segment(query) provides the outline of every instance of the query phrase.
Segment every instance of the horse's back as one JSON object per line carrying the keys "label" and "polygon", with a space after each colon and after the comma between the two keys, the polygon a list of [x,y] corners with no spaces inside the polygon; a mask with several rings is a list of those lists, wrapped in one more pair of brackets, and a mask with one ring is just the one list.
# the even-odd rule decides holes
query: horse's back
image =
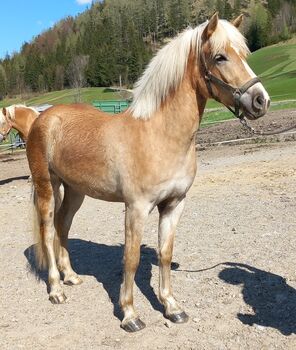
{"label": "horse's back", "polygon": [[54,106],[41,113],[37,120],[33,123],[28,140],[28,146],[30,150],[30,144],[38,142],[40,146],[46,144],[50,144],[57,141],[57,139],[62,146],[64,140],[68,142],[69,138],[75,138],[79,141],[85,134],[95,133],[94,129],[99,129],[104,124],[112,118],[108,114],[99,111],[94,107],[84,104],[72,104],[70,105],[60,105]]}
{"label": "horse's back", "polygon": [[78,104],[62,105],[64,104],[53,106],[41,113],[38,119],[43,123],[51,123],[54,119],[55,121],[58,119],[63,122],[71,122],[74,126],[76,120],[81,118],[85,118],[85,124],[95,121],[98,122],[103,120],[110,119],[110,115],[95,108],[90,105],[77,103]]}

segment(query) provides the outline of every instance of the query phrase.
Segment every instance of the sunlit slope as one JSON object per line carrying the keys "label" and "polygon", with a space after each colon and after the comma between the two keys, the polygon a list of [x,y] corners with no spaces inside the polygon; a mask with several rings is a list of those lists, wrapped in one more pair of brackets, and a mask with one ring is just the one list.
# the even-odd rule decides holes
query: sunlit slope
{"label": "sunlit slope", "polygon": [[280,45],[272,46],[261,49],[253,53],[248,60],[250,65],[256,74],[261,78],[263,83],[271,97],[272,101],[278,101],[283,100],[296,99],[296,44],[282,44]]}

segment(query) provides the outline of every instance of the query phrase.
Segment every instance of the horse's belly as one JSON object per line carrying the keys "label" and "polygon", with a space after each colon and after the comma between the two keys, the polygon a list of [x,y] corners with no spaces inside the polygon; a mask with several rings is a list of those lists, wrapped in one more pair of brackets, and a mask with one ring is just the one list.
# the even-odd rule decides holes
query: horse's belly
{"label": "horse's belly", "polygon": [[123,201],[122,192],[116,180],[116,176],[115,176],[107,171],[103,171],[99,172],[94,170],[85,170],[78,167],[67,169],[60,167],[53,170],[59,178],[69,186],[79,193],[98,199],[109,201],[119,202]]}
{"label": "horse's belly", "polygon": [[72,188],[76,191],[80,193],[96,199],[99,199],[107,201],[116,202],[122,202],[123,200],[121,191],[119,191],[108,183],[104,183],[101,178],[100,184],[96,184],[96,182],[90,181],[81,181],[79,182],[75,181],[71,181],[71,179],[65,179],[64,181]]}

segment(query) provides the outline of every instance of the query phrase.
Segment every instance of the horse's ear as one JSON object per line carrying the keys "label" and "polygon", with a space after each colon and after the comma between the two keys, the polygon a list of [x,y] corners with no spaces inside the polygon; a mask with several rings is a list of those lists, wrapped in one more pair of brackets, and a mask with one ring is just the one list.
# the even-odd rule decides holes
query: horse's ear
{"label": "horse's ear", "polygon": [[243,20],[244,15],[242,14],[240,15],[231,22],[236,28],[239,28]]}
{"label": "horse's ear", "polygon": [[216,12],[210,19],[206,27],[203,32],[203,40],[205,41],[209,39],[215,31],[217,27],[219,19],[218,12]]}
{"label": "horse's ear", "polygon": [[3,106],[2,111],[3,115],[9,119],[12,119],[12,117],[10,109],[8,109],[4,107]]}

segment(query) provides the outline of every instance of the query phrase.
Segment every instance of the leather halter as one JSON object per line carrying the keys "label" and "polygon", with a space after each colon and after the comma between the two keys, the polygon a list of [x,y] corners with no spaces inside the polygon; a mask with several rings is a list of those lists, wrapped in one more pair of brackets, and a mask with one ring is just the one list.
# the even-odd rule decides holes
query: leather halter
{"label": "leather halter", "polygon": [[[201,54],[201,62],[205,73],[204,77],[205,81],[208,91],[212,98],[221,103],[225,105],[225,107],[229,109],[237,118],[241,120],[244,118],[244,114],[240,112],[241,103],[240,101],[243,94],[251,87],[257,83],[262,81],[257,77],[251,79],[242,86],[240,87],[234,87],[213,75],[208,68],[205,59],[203,51]],[[233,97],[234,101],[234,109],[226,105],[221,101],[217,95],[215,95],[212,88],[212,84],[220,85],[224,89],[230,91]]]}

